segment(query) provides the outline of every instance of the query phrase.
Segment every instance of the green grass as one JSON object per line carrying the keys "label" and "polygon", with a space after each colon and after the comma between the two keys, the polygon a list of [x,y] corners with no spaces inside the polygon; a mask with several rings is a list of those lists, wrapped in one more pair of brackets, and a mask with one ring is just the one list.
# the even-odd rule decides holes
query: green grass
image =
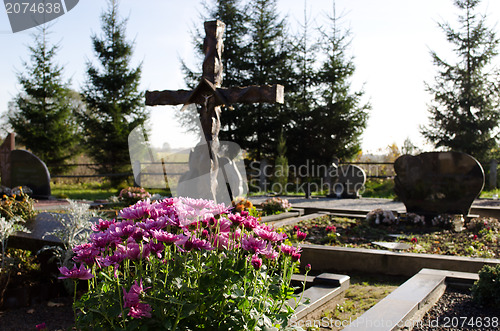
{"label": "green grass", "polygon": [[59,183],[57,184],[51,184],[51,192],[54,197],[58,198],[63,199],[67,198],[75,200],[88,200],[93,201],[97,199],[106,199],[113,195],[117,195],[117,189],[110,187],[109,185],[96,182],[92,182],[90,183],[66,184]]}
{"label": "green grass", "polygon": [[[381,198],[394,199],[396,196],[394,192],[394,181],[391,179],[373,179],[371,178],[366,181],[364,190],[360,191],[360,194],[364,197]],[[293,190],[288,192],[279,194],[279,195],[284,196],[300,196],[302,197],[306,194],[302,191],[305,189],[305,184],[301,184],[297,185],[289,185],[286,187]],[[326,190],[320,191],[313,191],[310,195],[316,197],[325,196],[330,193]],[[260,191],[258,192],[250,192],[248,196],[259,196],[265,193]],[[313,184],[311,189],[315,189],[319,186]],[[273,192],[267,190],[266,194],[272,194]]]}
{"label": "green grass", "polygon": [[365,190],[361,194],[363,197],[380,198],[394,199],[396,196],[394,192],[394,181],[391,179],[378,179],[372,178],[374,179],[367,179],[365,186]]}
{"label": "green grass", "polygon": [[480,198],[493,198],[494,195],[498,196],[496,197],[500,196],[500,189],[496,189],[492,190],[483,190],[480,195]]}
{"label": "green grass", "polygon": [[[89,183],[69,184],[59,183],[51,185],[52,195],[57,198],[82,199],[89,200],[106,199],[113,195],[118,195],[120,188],[115,188],[106,183],[93,182]],[[394,181],[391,179],[368,179],[365,185],[365,189],[362,193],[362,197],[380,198],[395,199],[394,186]],[[493,190],[483,190],[480,196],[482,198],[492,198],[495,194],[500,196],[500,188]],[[146,189],[152,194],[157,193],[166,196],[170,196],[170,191],[163,189]],[[304,196],[303,192],[287,192],[286,195],[291,196]],[[312,196],[324,196],[329,192],[323,191],[321,192],[312,192]],[[248,196],[261,195],[262,193],[257,193],[251,192]]]}
{"label": "green grass", "polygon": [[[60,183],[56,184],[52,183],[51,188],[52,195],[57,198],[64,199],[68,198],[75,200],[87,200],[91,201],[105,199],[109,198],[111,196],[117,196],[121,188],[112,187],[106,183],[93,182],[89,183],[69,184]],[[160,189],[148,189],[146,190],[152,194],[158,193],[164,196],[170,196],[170,190]]]}

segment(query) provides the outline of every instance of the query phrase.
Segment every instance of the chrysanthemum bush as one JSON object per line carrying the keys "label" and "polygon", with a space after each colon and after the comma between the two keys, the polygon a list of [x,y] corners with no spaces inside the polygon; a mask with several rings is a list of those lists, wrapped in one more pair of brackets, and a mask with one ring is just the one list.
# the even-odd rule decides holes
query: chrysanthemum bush
{"label": "chrysanthemum bush", "polygon": [[64,278],[89,279],[88,291],[75,304],[77,329],[105,330],[114,329],[145,329],[190,330],[201,329],[224,330],[257,330],[276,327],[284,329],[294,310],[285,303],[294,296],[290,281],[300,258],[300,248],[286,244],[286,235],[275,231],[246,213],[230,213],[224,205],[205,200],[197,200],[185,198],[171,198],[159,201],[141,201],[119,213],[120,220],[101,220],[94,227],[89,242],[75,247],[74,269],[60,268]]}

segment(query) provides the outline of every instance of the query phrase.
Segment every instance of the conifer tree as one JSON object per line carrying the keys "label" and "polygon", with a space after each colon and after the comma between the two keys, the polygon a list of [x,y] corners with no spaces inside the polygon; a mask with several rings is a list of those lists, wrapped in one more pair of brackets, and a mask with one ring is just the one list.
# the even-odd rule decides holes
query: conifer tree
{"label": "conifer tree", "polygon": [[335,11],[335,2],[333,2],[333,16],[329,17],[330,25],[325,29],[320,30],[322,39],[320,52],[327,56],[316,74],[316,81],[318,97],[318,104],[313,108],[306,126],[307,130],[305,134],[308,139],[301,141],[297,141],[298,150],[306,153],[302,156],[316,161],[320,164],[330,164],[334,157],[346,160],[353,158],[361,149],[361,135],[366,126],[368,115],[368,110],[372,107],[367,103],[363,103],[362,98],[364,94],[364,90],[352,91],[350,81],[355,71],[353,57],[347,54],[350,43],[349,31],[343,31],[338,26],[338,18]]}
{"label": "conifer tree", "polygon": [[286,150],[287,152],[286,144],[286,140],[284,136],[283,130],[282,130],[279,137],[278,141],[277,150],[277,156],[275,162],[275,178],[274,182],[279,184],[281,191],[279,194],[286,194],[286,186],[288,182],[289,172],[289,167],[288,160],[286,156]]}
{"label": "conifer tree", "polygon": [[[292,85],[289,81],[292,59],[291,44],[287,34],[286,25],[286,20],[279,15],[276,0],[254,0],[250,2],[249,19],[249,37],[251,41],[248,51],[249,58],[248,83],[256,85],[277,84],[283,85],[287,88]],[[252,105],[239,106],[238,109],[245,114],[234,136],[236,142],[246,148],[252,158],[259,160],[274,155],[277,140],[287,118],[282,105],[276,104],[258,104]]]}
{"label": "conifer tree", "polygon": [[431,52],[433,62],[438,71],[433,84],[426,83],[426,88],[433,96],[433,101],[429,107],[431,125],[421,128],[422,134],[437,147],[464,152],[472,155],[482,162],[488,161],[489,154],[497,145],[497,135],[496,130],[500,120],[500,95],[498,85],[500,75],[492,66],[492,61],[498,54],[499,39],[493,29],[487,26],[486,17],[477,13],[477,7],[481,0],[455,0],[454,4],[463,12],[458,18],[459,25],[456,29],[448,23],[441,23],[439,26],[453,46],[457,61],[448,61],[439,56],[435,51]]}
{"label": "conifer tree", "polygon": [[[238,0],[214,0],[210,19],[224,20],[228,32],[224,37],[225,50],[223,54],[225,68],[224,87],[235,86],[281,84],[285,86],[285,105],[256,104],[252,105],[237,104],[222,110],[220,140],[229,140],[237,143],[248,152],[250,158],[256,160],[266,158],[275,159],[278,138],[282,129],[287,137],[288,150],[287,157],[292,164],[303,164],[306,159],[329,163],[334,156],[350,158],[360,149],[360,136],[366,125],[368,104],[362,104],[363,91],[354,92],[350,91],[350,81],[355,69],[352,59],[344,55],[349,41],[335,26],[336,21],[332,20],[332,31],[322,31],[323,42],[320,46],[314,39],[306,13],[302,33],[293,40],[288,32],[286,19],[279,16],[275,0],[249,0],[245,2]],[[188,69],[186,76],[187,83],[197,83],[196,74]],[[318,62],[318,53],[329,54],[324,64]],[[201,52],[202,36],[197,33],[197,49]],[[190,125],[186,115],[183,125]],[[238,31],[237,37],[229,31]]]}
{"label": "conifer tree", "polygon": [[307,12],[307,0],[304,3],[304,21],[300,24],[301,30],[294,40],[293,45],[291,79],[293,83],[286,87],[286,95],[284,115],[287,117],[286,126],[289,146],[287,155],[292,163],[297,165],[304,164],[311,155],[308,156],[304,155],[304,150],[300,150],[306,145],[310,145],[316,143],[314,136],[310,131],[308,127],[310,124],[312,111],[317,105],[318,94],[317,87],[317,70],[316,65],[318,52],[320,51],[318,40],[314,40],[314,30]]}
{"label": "conifer tree", "polygon": [[79,100],[69,88],[69,82],[65,82],[62,76],[62,67],[55,63],[55,59],[58,49],[58,45],[50,45],[48,38],[48,28],[44,24],[34,36],[34,43],[29,47],[31,62],[23,64],[27,72],[17,74],[22,90],[16,98],[10,104],[8,116],[8,121],[17,135],[16,139],[30,150],[48,165],[49,169],[52,174],[63,172],[67,168],[60,166],[78,153],[77,143],[78,143],[77,127],[74,115],[75,109],[80,106]]}
{"label": "conifer tree", "polygon": [[[143,102],[143,95],[138,91],[141,72],[141,66],[134,68],[129,68],[133,50],[133,44],[127,41],[125,36],[126,20],[119,19],[118,4],[116,0],[109,0],[108,9],[101,16],[102,36],[92,35],[93,46],[99,65],[97,66],[91,62],[87,62],[87,80],[82,93],[83,97],[87,104],[87,111],[79,113],[83,126],[87,149],[88,153],[99,166],[97,170],[101,173],[121,174],[131,171],[128,147],[128,135],[135,128],[146,123],[147,115]],[[111,177],[111,181],[115,185],[123,181],[124,177]]]}

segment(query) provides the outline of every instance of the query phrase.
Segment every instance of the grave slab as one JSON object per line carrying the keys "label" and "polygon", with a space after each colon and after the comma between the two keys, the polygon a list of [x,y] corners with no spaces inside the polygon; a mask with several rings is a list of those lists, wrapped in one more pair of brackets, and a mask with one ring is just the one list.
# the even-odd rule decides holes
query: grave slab
{"label": "grave slab", "polygon": [[387,242],[372,242],[372,244],[389,249],[400,250],[406,250],[412,247],[411,245],[403,243]]}
{"label": "grave slab", "polygon": [[[62,242],[55,236],[46,234],[62,227],[59,218],[66,219],[70,216],[67,214],[63,214],[47,212],[42,212],[37,215],[35,219],[27,222],[26,227],[31,231],[30,233],[18,232],[9,238],[8,245],[9,247],[22,249],[32,251],[37,251],[45,246],[55,246],[53,245],[61,246]],[[98,221],[99,217],[93,217],[88,221],[94,223]]]}
{"label": "grave slab", "polygon": [[360,331],[368,330],[373,331],[387,331],[398,330],[405,325],[405,321],[410,321],[417,312],[424,307],[428,307],[427,301],[435,301],[444,291],[448,280],[456,280],[461,279],[467,283],[478,279],[478,274],[456,272],[444,270],[433,270],[424,268],[418,273],[403,284],[349,325],[344,330],[351,331],[355,330]]}

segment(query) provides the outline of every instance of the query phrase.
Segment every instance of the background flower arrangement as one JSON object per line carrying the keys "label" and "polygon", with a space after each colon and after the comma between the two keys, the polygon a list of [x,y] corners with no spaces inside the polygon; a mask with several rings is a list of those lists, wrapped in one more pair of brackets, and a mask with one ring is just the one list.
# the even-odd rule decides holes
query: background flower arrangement
{"label": "background flower arrangement", "polygon": [[[19,217],[26,221],[33,219],[37,213],[34,207],[35,200],[27,195],[32,191],[28,188],[16,187],[5,193],[0,201],[0,216],[5,218],[7,220],[11,220],[12,218]],[[30,192],[26,192],[27,189]]]}
{"label": "background flower arrangement", "polygon": [[121,190],[118,196],[118,200],[122,202],[128,206],[133,204],[141,200],[148,199],[146,198],[151,198],[151,194],[143,188],[141,187],[128,187]]}
{"label": "background flower arrangement", "polygon": [[263,202],[261,206],[264,214],[267,215],[277,214],[279,213],[286,212],[292,208],[292,204],[286,199],[284,199],[277,197],[273,197]]}
{"label": "background flower arrangement", "polygon": [[382,224],[387,225],[398,224],[398,221],[391,210],[385,210],[378,208],[380,209],[375,209],[371,211],[367,214],[366,219],[371,225],[378,225]]}
{"label": "background flower arrangement", "polygon": [[289,282],[300,258],[300,249],[285,243],[287,236],[259,223],[258,219],[245,212],[231,214],[224,205],[218,205],[211,201],[182,198],[172,198],[159,201],[141,201],[119,213],[121,220],[101,220],[94,227],[90,242],[74,247],[76,265],[72,269],[60,268],[64,278],[89,280],[89,290],[76,303],[78,329],[113,329],[118,328],[135,329],[140,328],[181,329],[254,330],[277,327],[284,328],[293,311],[285,302],[294,295]]}

